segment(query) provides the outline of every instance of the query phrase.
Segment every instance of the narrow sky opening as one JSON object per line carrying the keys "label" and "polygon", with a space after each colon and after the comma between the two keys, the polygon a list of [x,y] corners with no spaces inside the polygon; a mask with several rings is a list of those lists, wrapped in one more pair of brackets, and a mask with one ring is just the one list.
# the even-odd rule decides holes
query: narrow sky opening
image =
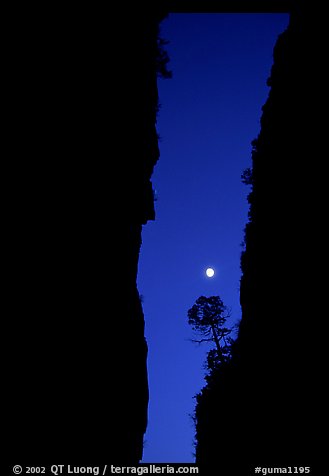
{"label": "narrow sky opening", "polygon": [[[267,98],[269,89],[266,84],[273,61],[273,48],[279,34],[285,30],[289,20],[288,14],[170,14],[161,26],[161,36],[170,42],[167,47],[173,79],[159,81],[160,109],[157,128],[161,138],[159,143],[161,155],[152,179],[154,187],[157,191],[156,220],[144,226],[138,278],[139,291],[142,295],[146,324],[146,335],[149,347],[148,364],[150,396],[148,429],[145,437],[144,462],[193,462],[194,425],[191,417],[195,406],[194,397],[204,385],[204,360],[210,345],[196,345],[191,342],[192,331],[187,322],[187,312],[199,296],[219,295],[231,310],[232,324],[240,319],[239,292],[241,244],[243,240],[248,208],[247,197],[249,190],[241,181],[242,171],[251,165],[251,141],[259,134],[261,109]],[[211,279],[205,277],[206,267],[212,267],[217,271]]]}

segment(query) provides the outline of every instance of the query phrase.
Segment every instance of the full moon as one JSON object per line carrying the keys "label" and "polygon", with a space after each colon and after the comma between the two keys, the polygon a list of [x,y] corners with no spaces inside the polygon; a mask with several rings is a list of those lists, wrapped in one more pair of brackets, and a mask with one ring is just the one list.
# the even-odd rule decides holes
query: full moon
{"label": "full moon", "polygon": [[213,277],[215,273],[214,269],[209,267],[209,268],[206,269],[206,273],[207,277],[211,278],[212,277]]}

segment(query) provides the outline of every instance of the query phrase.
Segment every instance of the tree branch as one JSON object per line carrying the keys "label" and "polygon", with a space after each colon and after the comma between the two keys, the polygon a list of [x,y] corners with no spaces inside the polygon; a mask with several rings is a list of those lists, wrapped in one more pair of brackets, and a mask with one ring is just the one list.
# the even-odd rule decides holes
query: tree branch
{"label": "tree branch", "polygon": [[197,340],[193,339],[189,339],[191,342],[201,344],[203,342],[214,342],[214,339],[212,338],[208,338],[210,339],[201,339]]}

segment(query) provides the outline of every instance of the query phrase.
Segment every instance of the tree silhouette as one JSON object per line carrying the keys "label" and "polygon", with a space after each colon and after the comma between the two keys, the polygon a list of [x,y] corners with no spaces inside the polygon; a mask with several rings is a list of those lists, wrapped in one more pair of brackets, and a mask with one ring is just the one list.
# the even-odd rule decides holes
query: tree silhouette
{"label": "tree silhouette", "polygon": [[213,361],[225,362],[230,351],[231,339],[228,337],[232,330],[224,326],[228,317],[230,316],[230,312],[219,296],[209,296],[211,297],[200,296],[196,301],[194,305],[188,311],[188,322],[199,338],[197,339],[192,339],[192,342],[202,343],[203,342],[214,342],[216,346],[216,355],[212,350],[208,365]]}
{"label": "tree silhouette", "polygon": [[172,78],[172,71],[168,70],[169,56],[166,50],[165,51],[165,46],[169,43],[168,41],[163,39],[163,38],[158,37],[157,42],[156,66],[156,68],[158,77],[162,78],[163,79],[168,79]]}

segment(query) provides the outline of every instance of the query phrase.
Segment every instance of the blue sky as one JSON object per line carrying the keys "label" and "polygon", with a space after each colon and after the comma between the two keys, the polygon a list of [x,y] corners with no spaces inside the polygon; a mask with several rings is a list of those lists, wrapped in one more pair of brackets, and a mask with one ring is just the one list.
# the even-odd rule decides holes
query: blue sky
{"label": "blue sky", "polygon": [[[244,227],[247,221],[248,204],[247,200],[248,188],[241,183],[241,172],[251,165],[251,141],[259,134],[261,111],[269,90],[266,85],[273,59],[273,48],[278,35],[287,27],[288,14],[196,14],[171,14],[161,25],[162,37],[170,41],[167,46],[173,78],[169,80],[158,80],[160,108],[157,127],[160,138],[160,159],[155,168],[152,180],[157,195],[156,208],[156,220],[143,227],[143,240],[139,264],[138,287],[142,295],[146,326],[146,336],[149,348],[148,367],[150,393],[149,422],[145,440],[144,462],[194,462],[193,453],[194,426],[191,417],[195,404],[193,397],[204,385],[204,360],[210,345],[199,345],[191,343],[192,331],[187,322],[187,312],[199,296],[220,295],[225,305],[232,309],[231,325],[237,322],[241,315],[239,301],[240,258]],[[216,275],[210,279],[204,275],[207,266],[215,267]]]}

